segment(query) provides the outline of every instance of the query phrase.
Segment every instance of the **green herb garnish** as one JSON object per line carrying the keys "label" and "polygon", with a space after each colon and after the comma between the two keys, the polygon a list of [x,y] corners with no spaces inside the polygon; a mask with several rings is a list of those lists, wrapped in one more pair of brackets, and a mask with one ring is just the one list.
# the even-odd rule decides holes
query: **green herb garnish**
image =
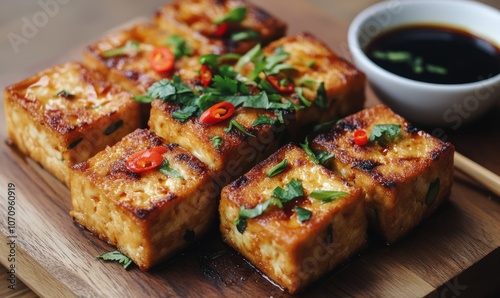
{"label": "green herb garnish", "polygon": [[237,229],[242,234],[246,228],[247,224],[247,219],[251,218],[255,218],[263,214],[269,207],[273,206],[277,206],[282,209],[282,204],[277,198],[271,198],[266,201],[262,203],[257,204],[254,208],[248,209],[244,206],[241,206],[239,211],[238,218],[235,222]]}
{"label": "green herb garnish", "polygon": [[446,68],[441,66],[425,63],[423,58],[419,56],[415,57],[409,52],[405,51],[373,51],[372,55],[375,59],[384,60],[391,62],[398,63],[407,63],[412,69],[414,73],[419,74],[426,72],[441,75],[446,75],[448,72]]}
{"label": "green herb garnish", "polygon": [[256,136],[246,131],[244,127],[235,120],[234,119],[230,121],[229,127],[225,128],[224,130],[225,132],[229,132],[235,128],[240,131],[244,134],[250,137],[254,137]]}
{"label": "green herb garnish", "polygon": [[68,150],[72,149],[78,145],[83,139],[84,138],[79,138],[69,144],[67,147]]}
{"label": "green herb garnish", "polygon": [[151,96],[148,94],[141,94],[143,95],[134,96],[134,98],[133,99],[138,102],[141,103],[145,104],[146,103],[151,103],[155,98]]}
{"label": "green herb garnish", "polygon": [[139,50],[140,46],[140,43],[136,41],[127,41],[127,43],[123,46],[119,48],[109,50],[102,53],[102,57],[107,58],[109,58],[121,55],[127,55],[131,56],[136,55]]}
{"label": "green herb garnish", "polygon": [[334,158],[334,154],[327,151],[316,151],[314,153],[319,163],[319,164],[324,165],[333,158]]}
{"label": "green herb garnish", "polygon": [[268,124],[272,125],[276,124],[277,120],[261,114],[257,118],[252,124],[253,127],[260,125],[264,125]]}
{"label": "green herb garnish", "polygon": [[124,269],[127,269],[132,263],[132,259],[117,250],[109,252],[107,252],[96,257],[105,261],[112,261],[117,262],[122,265]]}
{"label": "green herb garnish", "polygon": [[223,140],[220,136],[212,136],[214,137],[210,137],[210,139],[212,142],[214,147],[218,147],[222,146]]}
{"label": "green herb garnish", "polygon": [[427,206],[429,206],[433,204],[437,198],[439,194],[440,190],[440,180],[441,179],[437,178],[432,182],[430,183],[428,191],[426,196],[426,200],[425,202]]}
{"label": "green herb garnish", "polygon": [[283,159],[280,163],[277,164],[273,167],[267,172],[266,177],[270,178],[271,177],[275,176],[281,173],[286,169],[288,164],[288,160],[287,159]]}
{"label": "green herb garnish", "polygon": [[198,109],[194,106],[186,106],[172,113],[172,117],[182,123],[186,121],[188,119],[195,114]]}
{"label": "green herb garnish", "polygon": [[315,190],[317,191],[312,191],[309,195],[310,197],[315,199],[320,200],[324,203],[328,203],[333,201],[339,198],[349,195],[348,193],[340,191],[319,190]]}
{"label": "green herb garnish", "polygon": [[68,99],[72,99],[76,96],[74,94],[70,93],[64,89],[61,90],[56,93],[56,96],[61,97],[63,97]]}
{"label": "green herb garnish", "polygon": [[300,223],[307,221],[311,218],[312,214],[312,212],[306,209],[299,206],[295,206],[295,211],[297,215],[299,222],[302,222]]}
{"label": "green herb garnish", "polygon": [[235,42],[246,40],[258,39],[260,36],[259,32],[252,30],[247,30],[249,31],[244,31],[235,33],[231,35],[231,40]]}
{"label": "green herb garnish", "polygon": [[314,101],[317,107],[323,110],[328,108],[329,106],[329,102],[327,96],[325,87],[324,82],[321,82],[317,90],[317,96],[315,100]]}
{"label": "green herb garnish", "polygon": [[158,171],[170,177],[179,179],[184,180],[184,178],[180,172],[170,167],[168,160],[164,159],[160,166],[158,167]]}
{"label": "green herb garnish", "polygon": [[373,142],[377,142],[381,143],[388,142],[392,140],[400,133],[401,125],[389,124],[377,124],[379,125],[374,125],[370,134],[369,141]]}
{"label": "green herb garnish", "polygon": [[246,18],[247,12],[247,8],[245,7],[236,7],[221,18],[218,19],[214,21],[215,24],[219,24],[227,22],[234,23],[240,23]]}
{"label": "green herb garnish", "polygon": [[282,188],[280,187],[276,187],[273,191],[273,196],[277,198],[283,203],[285,203],[294,199],[300,197],[304,195],[303,190],[303,186],[301,181],[295,178],[292,178],[290,182],[285,185],[287,189]]}
{"label": "green herb garnish", "polygon": [[305,106],[307,107],[311,106],[312,103],[306,98],[304,97],[302,88],[300,87],[295,87],[295,91],[297,94],[301,103]]}
{"label": "green herb garnish", "polygon": [[166,44],[171,46],[176,60],[184,56],[192,56],[193,52],[189,45],[187,44],[186,40],[181,37],[177,35],[171,35],[166,42]]}
{"label": "green herb garnish", "polygon": [[124,124],[123,120],[120,120],[116,122],[107,127],[104,131],[104,133],[106,136],[112,134],[114,132]]}
{"label": "green herb garnish", "polygon": [[311,150],[309,146],[309,141],[307,136],[304,144],[300,144],[300,146],[311,159],[314,163],[318,164],[320,163],[313,151]]}

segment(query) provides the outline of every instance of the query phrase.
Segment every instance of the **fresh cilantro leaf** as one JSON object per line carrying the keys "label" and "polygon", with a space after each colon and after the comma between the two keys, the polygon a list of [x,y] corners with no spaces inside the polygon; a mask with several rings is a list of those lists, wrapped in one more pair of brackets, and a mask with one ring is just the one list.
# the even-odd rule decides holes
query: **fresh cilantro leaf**
{"label": "fresh cilantro leaf", "polygon": [[312,214],[312,212],[311,211],[306,209],[299,206],[295,206],[295,211],[297,215],[299,222],[302,222],[300,223],[307,221],[311,218]]}
{"label": "fresh cilantro leaf", "polygon": [[155,98],[151,96],[148,94],[141,94],[143,95],[134,96],[134,100],[140,103],[151,103]]}
{"label": "fresh cilantro leaf", "polygon": [[158,168],[158,171],[170,177],[179,179],[184,180],[184,178],[180,172],[170,167],[168,160],[164,159],[162,163]]}
{"label": "fresh cilantro leaf", "polygon": [[370,134],[369,141],[374,142],[388,142],[395,138],[395,137],[400,133],[401,125],[389,124],[377,124],[379,125],[374,125]]}
{"label": "fresh cilantro leaf", "polygon": [[210,137],[210,139],[212,142],[214,147],[218,147],[222,146],[223,140],[220,136],[212,136],[214,137]]}
{"label": "fresh cilantro leaf", "polygon": [[235,42],[246,40],[258,39],[260,36],[259,32],[258,32],[254,30],[247,30],[249,31],[244,31],[235,33],[231,35],[231,40]]}
{"label": "fresh cilantro leaf", "polygon": [[304,78],[300,80],[299,85],[310,89],[316,89],[319,84],[318,82],[309,78]]}
{"label": "fresh cilantro leaf", "polygon": [[284,124],[283,111],[281,110],[276,110],[275,113],[277,114],[279,123]]}
{"label": "fresh cilantro leaf", "polygon": [[240,131],[244,134],[250,137],[254,137],[256,136],[246,131],[244,127],[235,120],[234,119],[230,121],[229,127],[228,127],[224,129],[225,132],[229,132],[234,128],[235,128]]}
{"label": "fresh cilantro leaf", "polygon": [[243,67],[245,65],[248,63],[263,57],[263,52],[260,44],[258,44],[255,46],[242,56],[239,58],[235,68],[237,70],[235,71],[240,71]]}
{"label": "fresh cilantro leaf", "polygon": [[265,66],[266,70],[270,70],[274,68],[277,65],[289,58],[290,54],[288,52],[284,51],[283,47],[277,47],[273,53],[269,56],[266,57],[266,64]]}
{"label": "fresh cilantro leaf", "polygon": [[148,94],[155,98],[159,98],[165,102],[172,102],[183,105],[196,105],[199,98],[196,93],[183,82],[178,75],[174,76],[172,81],[165,79],[156,82],[148,88]]}
{"label": "fresh cilantro leaf", "polygon": [[309,141],[307,136],[304,144],[300,144],[301,147],[311,159],[314,163],[319,164],[320,164],[320,162],[314,153],[310,148],[309,145]]}
{"label": "fresh cilantro leaf", "polygon": [[117,262],[122,265],[124,269],[126,269],[132,264],[132,260],[127,256],[123,254],[120,251],[116,250],[115,251],[107,252],[96,257],[105,261],[112,261]]}
{"label": "fresh cilantro leaf", "polygon": [[194,55],[192,50],[187,43],[186,40],[181,37],[177,35],[173,35],[169,37],[169,38],[166,42],[166,44],[172,46],[175,59],[179,59],[183,56],[190,56]]}
{"label": "fresh cilantro leaf", "polygon": [[333,201],[339,198],[349,195],[350,194],[345,192],[339,191],[319,190],[315,190],[317,191],[312,191],[309,195],[310,197],[315,199],[320,200],[324,203],[328,203]]}
{"label": "fresh cilantro leaf", "polygon": [[234,69],[232,65],[224,64],[219,66],[217,72],[222,76],[233,78],[237,77],[238,75],[238,74]]}
{"label": "fresh cilantro leaf", "polygon": [[75,95],[71,93],[64,89],[60,90],[56,93],[56,96],[61,97],[63,97],[68,99],[72,99],[76,96]]}
{"label": "fresh cilantro leaf", "polygon": [[247,219],[251,218],[255,218],[263,214],[268,208],[272,206],[276,206],[282,208],[281,201],[275,198],[271,198],[266,201],[262,203],[257,204],[254,208],[248,209],[244,206],[241,206],[239,212],[239,216],[235,223],[237,230],[241,233],[243,233],[246,227],[247,223]]}
{"label": "fresh cilantro leaf", "polygon": [[287,167],[288,163],[288,161],[287,159],[283,159],[280,163],[277,164],[273,167],[267,172],[266,177],[270,178],[271,177],[275,176],[285,171]]}
{"label": "fresh cilantro leaf", "polygon": [[107,58],[109,58],[121,55],[127,55],[132,56],[136,55],[139,50],[140,46],[140,43],[136,41],[127,41],[127,43],[123,46],[119,48],[109,50],[102,53],[102,57]]}
{"label": "fresh cilantro leaf", "polygon": [[172,117],[182,123],[184,122],[192,116],[198,111],[198,108],[195,106],[184,106],[184,107],[172,113]]}
{"label": "fresh cilantro leaf", "polygon": [[295,87],[295,91],[298,96],[300,101],[303,105],[307,107],[311,106],[312,103],[306,98],[304,97],[302,88],[300,87]]}
{"label": "fresh cilantro leaf", "polygon": [[314,102],[318,108],[322,109],[323,110],[328,108],[329,104],[324,84],[324,82],[321,82],[317,90],[317,96]]}
{"label": "fresh cilantro leaf", "polygon": [[217,68],[217,67],[219,63],[219,55],[215,54],[206,54],[199,57],[198,61],[203,65],[207,65],[211,67],[212,68]]}
{"label": "fresh cilantro leaf", "polygon": [[277,198],[283,203],[285,203],[299,197],[301,197],[304,195],[303,190],[302,182],[296,178],[292,178],[290,182],[286,184],[287,189],[282,188],[280,187],[276,187],[273,191],[273,196]]}
{"label": "fresh cilantro leaf", "polygon": [[259,115],[256,120],[254,120],[253,124],[252,122],[252,126],[264,125],[268,124],[273,125],[277,122],[277,120],[264,115]]}
{"label": "fresh cilantro leaf", "polygon": [[334,154],[330,153],[327,151],[316,151],[314,153],[319,163],[319,164],[324,165],[330,160],[333,158],[334,158]]}
{"label": "fresh cilantro leaf", "polygon": [[238,86],[240,83],[239,81],[232,79],[228,77],[223,77],[219,75],[215,75],[213,79],[212,80],[212,85],[214,89],[215,89],[222,94],[234,94],[238,92],[239,90]]}
{"label": "fresh cilantro leaf", "polygon": [[236,7],[221,18],[218,19],[213,22],[216,24],[220,24],[225,22],[236,23],[240,23],[246,18],[247,12],[247,8],[245,7]]}

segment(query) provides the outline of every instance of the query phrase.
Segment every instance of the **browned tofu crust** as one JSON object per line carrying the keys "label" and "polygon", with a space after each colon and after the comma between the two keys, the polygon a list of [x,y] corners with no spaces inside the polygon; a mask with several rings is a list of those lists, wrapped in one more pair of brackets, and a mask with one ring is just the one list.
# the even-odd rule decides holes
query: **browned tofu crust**
{"label": "browned tofu crust", "polygon": [[[164,29],[175,34],[186,35],[194,35],[204,39],[207,44],[217,47],[216,54],[232,52],[243,54],[259,43],[266,44],[285,35],[287,26],[284,22],[258,7],[245,0],[179,0],[161,7],[157,12],[154,19],[155,23]],[[244,7],[247,9],[246,16],[241,23],[228,23],[228,28],[226,33],[221,36],[217,33],[218,27],[215,21],[221,19],[234,9],[239,7]],[[257,32],[257,36],[247,40],[235,41],[231,37],[236,33],[249,31]]]}
{"label": "browned tofu crust", "polygon": [[[313,162],[303,150],[289,143],[222,190],[219,210],[223,239],[244,256],[255,266],[274,281],[292,293],[299,291],[356,252],[365,244],[367,226],[362,192],[339,178],[326,168]],[[242,207],[250,209],[270,199],[276,187],[283,187],[293,179],[301,180],[304,195],[283,204],[283,209],[276,206],[269,207],[262,215],[255,218],[248,219],[246,229],[242,232],[238,231],[235,222]],[[345,191],[345,196],[326,203],[311,197],[311,192],[317,190]],[[284,172],[272,177],[265,177],[269,170],[287,158],[287,165]],[[312,212],[309,220],[301,222],[295,209],[297,205]]]}
{"label": "browned tofu crust", "polygon": [[69,167],[76,163],[86,160],[107,146],[115,143],[128,133],[139,127],[140,121],[139,104],[132,99],[132,94],[123,90],[120,86],[106,81],[103,75],[86,67],[80,63],[72,62],[49,68],[28,79],[5,88],[4,99],[8,136],[17,145],[21,151],[40,163],[51,173],[69,186]]}
{"label": "browned tofu crust", "polygon": [[[418,129],[384,105],[378,105],[345,118],[328,133],[323,134],[314,139],[311,146],[316,150],[325,150],[335,155],[331,168],[336,174],[364,190],[368,209],[368,215],[374,228],[379,230],[388,243],[392,243],[396,241],[421,222],[423,218],[433,213],[450,194],[453,178],[453,164],[454,146],[435,138],[423,131]],[[392,141],[386,143],[370,142],[364,146],[355,145],[353,138],[354,131],[361,129],[366,130],[369,136],[375,125],[392,124],[401,126],[399,135]]]}
{"label": "browned tofu crust", "polygon": [[[261,115],[274,119],[278,117],[274,111],[270,110],[237,107],[231,118],[215,124],[209,125],[200,121],[198,117],[192,117],[183,123],[172,117],[172,113],[178,110],[180,106],[156,99],[152,103],[151,116],[148,124],[150,129],[170,142],[178,144],[185,148],[202,161],[207,164],[217,178],[219,186],[224,186],[250,169],[252,165],[262,160],[278,149],[286,128],[279,124],[273,125],[269,124],[253,126],[253,122]],[[231,119],[235,121],[243,127],[248,135],[233,127],[231,131],[225,131],[229,128]],[[220,138],[220,145],[216,146],[213,138]]]}
{"label": "browned tofu crust", "polygon": [[[114,146],[106,148],[88,161],[75,165],[71,173],[71,188],[72,206],[71,215],[76,221],[101,238],[114,245],[133,260],[143,270],[147,270],[159,262],[171,256],[197,239],[209,228],[216,212],[217,200],[211,188],[209,172],[205,165],[187,151],[176,144],[169,144],[149,130],[138,129],[124,138]],[[155,169],[140,173],[133,172],[126,167],[126,159],[133,153],[158,146],[162,146],[168,151],[161,156],[169,162],[169,167],[177,171],[183,178],[169,176]]]}
{"label": "browned tofu crust", "polygon": [[[198,75],[199,65],[197,60],[200,55],[213,52],[214,48],[193,36],[176,35],[184,40],[186,46],[191,50],[190,55],[180,57],[176,60],[173,71],[161,73],[156,72],[152,67],[148,58],[152,51],[159,46],[166,47],[173,50],[173,47],[168,44],[169,39],[176,34],[162,30],[153,24],[143,23],[138,23],[129,28],[112,33],[104,37],[100,40],[89,46],[84,53],[84,60],[86,64],[92,68],[97,69],[106,74],[110,81],[120,84],[125,88],[136,95],[145,93],[149,87],[155,82],[165,78],[171,78],[175,73],[187,80]],[[131,50],[119,55],[107,56],[110,51],[122,48],[132,42],[138,42],[138,48]]]}
{"label": "browned tofu crust", "polygon": [[[365,75],[350,63],[339,56],[320,40],[310,33],[300,33],[300,34],[284,37],[273,42],[264,48],[264,54],[271,57],[279,48],[290,55],[283,63],[291,65],[295,70],[289,71],[288,75],[294,85],[301,88],[303,96],[311,103],[310,107],[296,111],[296,122],[299,129],[296,133],[295,140],[303,139],[313,125],[337,120],[362,109],[365,102],[365,85],[366,79]],[[317,102],[319,86],[323,82],[326,95],[324,104]],[[297,91],[290,96],[293,101],[299,105],[300,101]],[[244,75],[249,73],[253,70],[253,65],[249,65],[242,70]]]}

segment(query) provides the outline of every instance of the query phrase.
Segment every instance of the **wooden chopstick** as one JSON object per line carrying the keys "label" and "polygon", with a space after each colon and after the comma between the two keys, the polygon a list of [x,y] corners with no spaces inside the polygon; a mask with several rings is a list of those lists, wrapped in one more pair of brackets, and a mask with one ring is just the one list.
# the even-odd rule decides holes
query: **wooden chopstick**
{"label": "wooden chopstick", "polygon": [[455,152],[454,157],[454,163],[455,167],[484,186],[498,196],[500,196],[500,177],[494,173],[471,160],[457,152]]}

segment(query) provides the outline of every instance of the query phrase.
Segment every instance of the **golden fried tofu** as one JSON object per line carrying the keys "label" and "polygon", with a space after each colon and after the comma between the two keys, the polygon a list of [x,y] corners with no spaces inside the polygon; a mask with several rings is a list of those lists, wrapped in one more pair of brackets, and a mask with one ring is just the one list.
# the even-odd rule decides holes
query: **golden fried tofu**
{"label": "golden fried tofu", "polygon": [[[197,77],[199,68],[198,57],[203,54],[210,53],[216,49],[193,35],[179,35],[183,32],[173,33],[167,32],[152,24],[144,23],[138,23],[131,27],[108,35],[88,47],[84,54],[85,63],[91,67],[97,69],[106,74],[111,81],[121,84],[128,90],[136,95],[145,93],[151,84],[164,78],[171,78],[174,74],[178,74],[189,79]],[[165,72],[158,72],[152,67],[149,57],[156,47],[167,47],[175,55],[177,50],[177,55],[173,69]]]}
{"label": "golden fried tofu", "polygon": [[[179,105],[174,104],[157,99],[152,102],[151,116],[148,124],[151,130],[171,143],[176,143],[185,148],[202,161],[206,163],[216,177],[219,186],[224,186],[237,177],[249,170],[255,163],[264,159],[277,149],[286,129],[280,124],[274,111],[268,110],[238,107],[230,118],[221,122],[209,125],[200,121],[199,117],[193,116],[183,122],[174,118],[173,114],[180,109]],[[255,125],[254,123],[261,116],[265,116],[275,121],[275,124],[265,124]],[[235,121],[245,132],[238,129],[231,121]]]}
{"label": "golden fried tofu", "polygon": [[[313,124],[322,123],[339,119],[362,109],[365,101],[365,75],[351,64],[336,54],[322,42],[312,35],[307,33],[297,34],[279,39],[264,48],[264,54],[269,57],[278,51],[288,53],[289,57],[282,63],[291,65],[295,70],[288,72],[289,77],[294,86],[298,87],[304,98],[310,102],[312,106],[296,111],[297,123],[299,127],[307,127]],[[291,96],[296,103],[301,103],[297,94],[298,90],[296,87],[296,93]]]}
{"label": "golden fried tofu", "polygon": [[217,47],[217,51],[212,53],[218,54],[231,52],[243,54],[259,43],[266,44],[285,35],[287,27],[285,23],[262,9],[245,0],[179,0],[161,7],[157,12],[154,19],[155,23],[167,31],[181,35],[193,35],[205,39],[205,43]]}
{"label": "golden fried tofu", "polygon": [[25,80],[7,87],[4,94],[4,101],[8,136],[22,152],[41,164],[45,169],[67,185],[69,185],[69,169],[72,165],[84,161],[106,147],[115,143],[128,133],[139,127],[141,120],[139,110],[139,104],[132,99],[132,95],[119,86],[106,81],[103,75],[86,67],[79,63],[73,62],[49,68]]}
{"label": "golden fried tofu", "polygon": [[[175,144],[169,144],[149,130],[138,129],[113,146],[107,148],[87,161],[74,166],[71,173],[71,190],[72,206],[71,215],[76,221],[104,240],[117,247],[120,251],[128,256],[143,270],[147,270],[159,262],[171,256],[197,239],[208,229],[216,213],[217,200],[214,193],[210,190],[212,186],[207,167],[189,152]],[[163,161],[160,166],[143,172],[137,172],[128,165],[128,161],[134,153],[157,147],[163,148],[160,152]]]}
{"label": "golden fried tofu", "polygon": [[[382,235],[388,243],[393,243],[421,222],[423,218],[432,214],[450,194],[453,178],[453,162],[454,148],[452,144],[443,142],[416,128],[385,106],[379,105],[345,118],[330,131],[315,138],[311,145],[314,150],[324,150],[334,155],[332,170],[338,175],[364,190],[368,216],[371,223]],[[366,145],[354,141],[354,133],[363,129],[368,136]]]}
{"label": "golden fried tofu", "polygon": [[292,144],[288,144],[223,189],[219,208],[220,222],[220,229],[224,240],[239,252],[260,270],[278,284],[292,293],[299,291],[351,256],[365,245],[367,224],[362,192],[339,178],[326,168],[312,161],[305,151]]}

